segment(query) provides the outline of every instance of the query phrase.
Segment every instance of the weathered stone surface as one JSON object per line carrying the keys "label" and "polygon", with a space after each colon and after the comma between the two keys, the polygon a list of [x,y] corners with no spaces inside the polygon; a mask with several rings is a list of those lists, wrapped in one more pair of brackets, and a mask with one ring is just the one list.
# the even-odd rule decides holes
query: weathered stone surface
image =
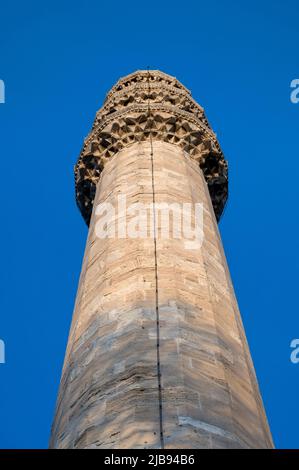
{"label": "weathered stone surface", "polygon": [[[157,238],[157,273],[158,293],[163,441],[166,448],[227,447],[271,447],[271,441],[239,315],[224,257],[207,187],[200,169],[179,147],[161,142],[153,142],[154,175],[156,202],[178,201],[204,204],[204,242],[200,250],[189,250],[184,247],[184,240],[165,240]],[[157,334],[155,260],[153,239],[98,239],[95,234],[95,213],[92,218],[69,342],[65,362],[51,445],[55,447],[144,448],[160,448],[159,399],[157,372]],[[126,193],[128,204],[139,201],[152,203],[152,189],[150,143],[139,143],[120,151],[104,168],[96,197],[96,202],[105,201],[115,204],[118,193]]]}
{"label": "weathered stone surface", "polygon": [[[130,143],[105,160],[96,187],[88,236],[71,329],[64,364],[50,446],[56,448],[267,448],[273,446],[241,320],[223,250],[206,178],[198,162],[178,143],[169,143],[158,137]],[[155,237],[140,238],[116,237],[101,239],[96,234],[97,220],[96,207],[103,202],[117,206],[119,194],[126,195],[127,206],[136,203],[152,204],[169,203],[202,203],[204,208],[203,224],[204,234],[202,247],[188,249],[185,238],[161,237],[161,218],[155,218],[157,232]],[[131,81],[136,79],[134,73],[128,80],[120,81],[108,96],[107,103],[100,113],[109,113],[111,99],[120,86],[131,88]],[[129,222],[128,214],[116,213],[115,223],[124,218]],[[172,86],[185,93],[184,87],[173,79]],[[156,82],[157,93],[160,85]]]}

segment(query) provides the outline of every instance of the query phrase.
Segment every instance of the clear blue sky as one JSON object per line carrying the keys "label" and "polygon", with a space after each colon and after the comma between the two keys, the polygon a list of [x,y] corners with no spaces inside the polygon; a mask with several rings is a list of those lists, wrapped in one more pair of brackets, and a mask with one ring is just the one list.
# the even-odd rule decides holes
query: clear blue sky
{"label": "clear blue sky", "polygon": [[298,416],[299,365],[290,363],[290,340],[299,337],[298,289],[298,199],[298,138],[299,106],[290,102],[290,81],[299,77],[299,53],[298,2],[290,0],[248,1],[132,1],[128,2],[72,1],[1,1],[0,5],[0,77],[6,84],[6,103],[0,105],[1,206],[1,297],[0,338],[6,342],[6,364],[0,364],[0,448],[42,448],[47,446],[62,364],[81,265],[87,230],[76,206],[74,196],[73,167],[95,115],[109,89],[119,77],[148,66],[174,75],[191,90],[195,99],[204,107],[229,162],[230,190],[229,200],[220,228],[232,276],[276,447],[299,447]]}

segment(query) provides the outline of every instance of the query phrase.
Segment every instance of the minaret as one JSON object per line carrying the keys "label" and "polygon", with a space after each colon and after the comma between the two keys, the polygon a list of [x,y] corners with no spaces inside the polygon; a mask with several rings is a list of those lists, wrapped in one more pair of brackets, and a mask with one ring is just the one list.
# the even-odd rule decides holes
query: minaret
{"label": "minaret", "polygon": [[[228,190],[227,165],[216,138],[208,123],[203,110],[192,98],[190,92],[176,79],[159,71],[138,71],[118,81],[108,94],[102,108],[98,111],[91,131],[85,142],[75,169],[76,199],[89,231],[73,317],[63,369],[50,446],[54,448],[142,448],[146,449],[179,448],[269,448],[273,445],[217,225],[226,202]],[[202,206],[203,236],[200,243],[191,246],[183,236],[162,237],[162,218],[157,209],[164,204],[172,207],[172,221],[181,219],[180,207]],[[132,229],[132,207],[139,208],[141,204],[152,209],[144,220],[151,228],[142,236]],[[99,228],[102,207],[106,207],[106,237]],[[197,219],[192,211],[193,229]],[[115,209],[112,215],[107,208]]]}

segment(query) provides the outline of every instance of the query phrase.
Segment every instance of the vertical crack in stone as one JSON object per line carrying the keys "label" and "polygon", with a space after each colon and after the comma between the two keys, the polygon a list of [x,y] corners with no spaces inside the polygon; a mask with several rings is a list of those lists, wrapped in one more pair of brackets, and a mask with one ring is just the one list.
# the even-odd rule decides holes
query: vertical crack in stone
{"label": "vertical crack in stone", "polygon": [[[158,276],[157,257],[157,240],[156,238],[157,234],[156,230],[157,226],[155,204],[155,193],[154,170],[154,160],[152,138],[150,128],[150,147],[151,169],[152,192],[153,200],[153,231],[155,267],[155,304],[156,315],[157,349],[157,371],[158,389],[159,411],[160,440],[161,449],[164,449],[163,415],[162,389],[161,376],[160,353],[160,331],[159,308]],[[148,99],[148,109],[150,123],[150,103]],[[148,95],[150,95],[150,82],[148,79]]]}

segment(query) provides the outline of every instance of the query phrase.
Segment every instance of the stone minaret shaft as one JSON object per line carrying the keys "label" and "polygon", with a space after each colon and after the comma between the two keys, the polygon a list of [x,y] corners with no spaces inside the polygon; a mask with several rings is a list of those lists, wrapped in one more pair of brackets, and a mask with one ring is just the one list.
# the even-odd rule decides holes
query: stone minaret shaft
{"label": "stone minaret shaft", "polygon": [[[50,446],[56,448],[270,448],[273,444],[268,426],[217,226],[227,197],[227,166],[220,148],[201,107],[197,105],[186,88],[174,78],[157,71],[140,71],[121,79],[108,94],[103,107],[97,114],[92,130],[85,142],[75,170],[77,203],[89,228],[89,232],[71,329],[66,353]],[[101,238],[97,234],[98,208],[103,203],[119,208],[106,226],[117,227],[132,223],[129,213],[119,207],[120,195],[125,196],[127,208],[136,203],[157,206],[165,203],[174,204],[173,219],[178,205],[203,203],[204,238],[200,247],[190,249],[184,238],[161,237],[161,216],[152,210],[152,236],[134,238],[112,232],[109,237]]]}

